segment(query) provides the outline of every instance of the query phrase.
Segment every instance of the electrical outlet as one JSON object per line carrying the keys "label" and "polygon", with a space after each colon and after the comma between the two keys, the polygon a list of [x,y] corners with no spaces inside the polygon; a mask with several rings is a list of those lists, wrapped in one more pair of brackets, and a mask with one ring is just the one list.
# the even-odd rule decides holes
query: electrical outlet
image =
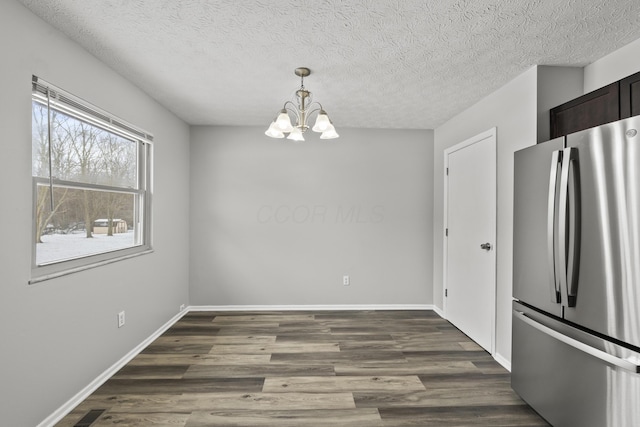
{"label": "electrical outlet", "polygon": [[124,326],[125,324],[125,311],[122,311],[118,313],[118,328],[120,328]]}
{"label": "electrical outlet", "polygon": [[350,277],[348,275],[344,275],[343,278],[343,285],[345,286],[349,286],[350,284]]}
{"label": "electrical outlet", "polygon": [[179,308],[179,312],[181,312],[185,310],[185,304],[181,304]]}

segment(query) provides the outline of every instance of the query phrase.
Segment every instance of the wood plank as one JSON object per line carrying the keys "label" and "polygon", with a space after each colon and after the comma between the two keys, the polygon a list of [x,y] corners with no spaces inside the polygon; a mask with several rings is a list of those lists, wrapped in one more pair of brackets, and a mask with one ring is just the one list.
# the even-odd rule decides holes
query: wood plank
{"label": "wood plank", "polygon": [[435,327],[417,323],[406,323],[390,324],[374,323],[376,322],[359,325],[351,324],[347,326],[331,326],[330,329],[331,333],[336,334],[364,334],[379,333],[382,331],[387,332],[391,334],[396,333],[403,333],[412,332],[420,334],[436,333],[440,331]]}
{"label": "wood plank", "polygon": [[191,412],[215,410],[240,410],[250,408],[254,410],[290,410],[343,409],[356,408],[352,393],[267,393],[257,392],[253,393],[223,392],[216,393],[186,393],[174,395],[163,394],[143,396],[134,394],[114,395],[105,395],[100,399],[94,398],[89,402],[90,406],[81,407],[81,413],[86,413],[92,407],[108,408],[109,413],[170,412],[191,413]]}
{"label": "wood plank", "polygon": [[297,427],[305,426],[322,427],[383,427],[382,421],[376,409],[350,409],[348,410],[318,410],[306,411],[294,410],[280,411],[266,410],[248,411],[244,410],[236,411],[222,411],[194,412],[188,421],[185,427]]}
{"label": "wood plank", "polygon": [[74,409],[74,413],[85,414],[91,409],[100,408],[113,412],[145,412],[149,413],[172,412],[190,412],[195,409],[187,409],[178,406],[183,394],[170,394],[156,393],[154,394],[93,394]]}
{"label": "wood plank", "polygon": [[270,393],[266,392],[250,393],[225,393],[192,393],[183,395],[177,405],[182,410],[189,410],[193,411],[204,410],[241,410],[249,407],[253,410],[303,410],[326,409],[344,409],[355,408],[355,403],[352,394],[347,392],[329,393],[298,392],[286,393]]}
{"label": "wood plank", "polygon": [[128,364],[118,371],[112,378],[117,379],[140,379],[163,378],[172,378],[177,379],[182,378],[190,367],[190,365],[141,365],[136,365]]}
{"label": "wood plank", "polygon": [[283,353],[296,353],[319,352],[337,352],[341,350],[337,342],[315,343],[305,343],[287,342],[283,343],[275,342],[277,343],[261,345],[257,344],[236,345],[232,344],[226,345],[215,345],[210,349],[210,354],[260,354]]}
{"label": "wood plank", "polygon": [[315,343],[328,342],[344,342],[351,341],[355,342],[360,341],[388,341],[392,342],[395,339],[389,334],[372,333],[370,334],[343,334],[321,333],[303,333],[299,332],[295,333],[288,333],[284,332],[277,335],[277,343],[286,342],[311,342]]}
{"label": "wood plank", "polygon": [[275,335],[269,335],[265,336],[257,335],[219,335],[221,336],[209,337],[208,341],[214,344],[240,344],[244,345],[249,344],[254,344],[263,345],[268,344],[275,343],[277,336]]}
{"label": "wood plank", "polygon": [[258,335],[277,335],[279,332],[279,326],[249,325],[228,325],[224,327],[221,327],[217,334],[218,336],[233,335],[241,335],[245,336]]}
{"label": "wood plank", "polygon": [[479,351],[433,351],[402,351],[403,355],[408,361],[423,363],[429,363],[439,361],[446,361],[463,360],[476,362],[477,361],[495,361],[485,350]]}
{"label": "wood plank", "polygon": [[471,374],[477,372],[478,368],[470,361],[442,361],[440,362],[433,362],[428,364],[411,362],[390,366],[387,364],[382,365],[340,362],[335,364],[335,369],[336,375],[348,375],[352,376],[359,375],[371,376],[384,375],[423,375],[436,373],[441,374]]}
{"label": "wood plank", "polygon": [[381,364],[385,363],[394,364],[403,364],[408,362],[403,352],[397,351],[378,351],[374,352],[366,351],[357,351],[328,352],[312,352],[290,353],[272,353],[270,363],[304,364],[316,364],[321,363],[334,364],[347,361],[362,363],[372,363]]}
{"label": "wood plank", "polygon": [[378,390],[425,390],[424,386],[417,376],[351,376],[317,377],[300,377],[266,378],[263,389],[264,392],[326,392],[324,393],[335,392],[375,391]]}
{"label": "wood plank", "polygon": [[218,324],[230,323],[237,324],[237,323],[268,324],[268,323],[275,324],[281,322],[295,322],[314,321],[314,314],[298,314],[276,313],[272,314],[264,313],[259,313],[255,314],[220,315],[218,315],[212,322]]}
{"label": "wood plank", "polygon": [[110,379],[94,392],[97,394],[135,394],[172,393],[176,394],[185,393],[218,392],[229,391],[256,392],[262,390],[264,378],[218,378],[214,379],[206,378],[192,378],[190,379],[147,379],[143,380],[129,379]]}
{"label": "wood plank", "polygon": [[522,405],[522,401],[508,386],[500,389],[472,387],[449,387],[440,388],[429,388],[425,391],[397,392],[390,391],[380,392],[354,392],[354,398],[357,407],[373,407],[377,408],[400,407],[449,407],[478,406],[495,405],[496,401],[503,405]]}
{"label": "wood plank", "polygon": [[510,375],[507,373],[489,374],[484,374],[478,371],[477,373],[453,374],[445,374],[439,373],[423,375],[419,375],[419,377],[427,389],[432,388],[442,388],[444,383],[452,387],[461,387],[470,386],[478,388],[501,388],[505,387],[510,388]]}
{"label": "wood plank", "polygon": [[182,336],[161,336],[154,341],[146,348],[141,352],[144,354],[171,353],[185,353],[189,354],[202,353],[208,353],[214,345],[204,337]]}
{"label": "wood plank", "polygon": [[119,427],[162,426],[181,427],[185,425],[191,414],[173,413],[169,413],[165,412],[161,413],[116,413],[106,412],[91,425],[91,427],[98,427],[117,426]]}
{"label": "wood plank", "polygon": [[268,364],[250,365],[194,365],[188,368],[184,374],[184,378],[233,378],[294,376],[301,375],[325,376],[328,375],[335,376],[334,366],[326,364],[320,365],[298,365]]}
{"label": "wood plank", "polygon": [[529,427],[540,426],[549,426],[528,405],[501,405],[499,406],[482,406],[456,407],[454,411],[449,407],[420,407],[382,408],[378,409],[385,426],[406,427],[442,426],[455,427],[471,426],[478,427],[510,427],[525,426]]}
{"label": "wood plank", "polygon": [[339,346],[341,351],[369,351],[373,352],[384,351],[399,351],[403,349],[395,340],[387,341],[367,341],[363,340],[359,341],[349,340],[351,341],[340,341]]}
{"label": "wood plank", "polygon": [[270,362],[271,354],[250,354],[224,353],[222,354],[140,354],[130,361],[129,365],[141,366],[146,365],[218,365],[222,365],[265,364]]}

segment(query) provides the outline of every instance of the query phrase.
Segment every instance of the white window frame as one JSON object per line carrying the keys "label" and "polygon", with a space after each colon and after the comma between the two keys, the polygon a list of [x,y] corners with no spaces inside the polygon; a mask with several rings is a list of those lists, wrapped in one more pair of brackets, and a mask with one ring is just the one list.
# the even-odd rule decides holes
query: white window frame
{"label": "white window frame", "polygon": [[[48,178],[32,176],[32,224],[31,279],[28,283],[32,284],[152,252],[151,237],[152,151],[153,135],[117,117],[33,75],[32,86],[32,100],[64,114],[133,141],[137,144],[137,188],[114,187],[81,182],[60,180],[50,176]],[[134,215],[135,245],[125,248],[38,265],[36,261],[36,248],[37,222],[36,218],[38,185],[45,185],[51,187],[64,187],[72,189],[116,192],[134,195]]]}

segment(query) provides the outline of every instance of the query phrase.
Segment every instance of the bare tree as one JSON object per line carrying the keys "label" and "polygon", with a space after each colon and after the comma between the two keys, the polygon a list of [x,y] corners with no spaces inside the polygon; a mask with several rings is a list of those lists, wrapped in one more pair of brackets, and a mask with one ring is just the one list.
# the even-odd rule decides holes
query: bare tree
{"label": "bare tree", "polygon": [[[76,181],[88,183],[95,183],[97,179],[96,174],[96,170],[99,156],[96,150],[98,131],[96,127],[81,121],[74,119],[70,119],[61,123],[60,128],[65,132],[69,142],[69,152],[71,155],[71,163],[73,166],[73,175],[71,178]],[[90,190],[83,190],[82,194],[83,200],[84,219],[87,238],[92,238],[92,225],[95,218],[95,193]]]}
{"label": "bare tree", "polygon": [[[128,140],[108,132],[104,132],[100,136],[98,147],[101,153],[101,159],[100,166],[102,175],[109,185],[118,186],[125,186],[134,187],[136,177],[135,174],[136,168],[134,160],[136,158],[135,153],[136,146],[135,142]],[[104,209],[108,223],[107,236],[113,236],[113,221],[117,212],[126,208],[129,196],[122,194],[111,192],[106,195],[104,202]]]}
{"label": "bare tree", "polygon": [[[33,175],[39,177],[48,177],[50,173],[54,176],[66,173],[69,168],[69,160],[65,146],[67,141],[57,131],[57,124],[64,118],[54,110],[51,111],[51,140],[49,140],[49,130],[48,126],[49,114],[47,107],[34,103],[32,110],[32,153],[33,159],[32,163]],[[67,189],[58,189],[62,191],[51,191],[49,187],[37,186],[36,201],[36,230],[35,239],[36,243],[42,243],[42,236],[46,228],[59,210],[64,205],[68,195]],[[52,193],[54,194],[53,203],[50,198]],[[53,170],[49,171],[50,162]],[[49,161],[50,154],[52,162]]]}

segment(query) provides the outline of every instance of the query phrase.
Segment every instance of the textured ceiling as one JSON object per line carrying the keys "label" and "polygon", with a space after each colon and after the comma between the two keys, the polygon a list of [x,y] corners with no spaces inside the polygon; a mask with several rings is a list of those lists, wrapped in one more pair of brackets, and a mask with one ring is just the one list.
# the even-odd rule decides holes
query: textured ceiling
{"label": "textured ceiling", "polygon": [[239,125],[268,125],[284,102],[292,97],[300,82],[292,71],[304,65],[313,71],[304,84],[324,106],[337,127],[433,129],[535,64],[583,66],[640,37],[640,0],[182,0],[18,0],[35,13],[74,40],[190,124]]}

